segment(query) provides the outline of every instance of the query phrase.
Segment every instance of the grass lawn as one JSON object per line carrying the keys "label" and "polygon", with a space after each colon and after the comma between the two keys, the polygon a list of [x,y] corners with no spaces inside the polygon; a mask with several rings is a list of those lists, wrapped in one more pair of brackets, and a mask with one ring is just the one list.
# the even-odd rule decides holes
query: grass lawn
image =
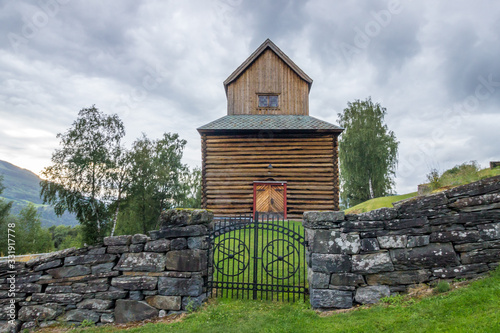
{"label": "grass lawn", "polygon": [[[474,282],[466,287],[418,300],[398,296],[385,303],[367,308],[360,308],[344,313],[319,313],[310,309],[308,303],[282,303],[266,301],[237,300],[221,299],[212,300],[201,309],[186,316],[177,322],[167,324],[161,322],[129,327],[127,332],[200,332],[204,333],[219,332],[359,332],[500,332],[500,271],[498,268],[491,276]],[[111,326],[85,330],[86,333],[116,332],[121,329]]]}
{"label": "grass lawn", "polygon": [[402,195],[382,197],[372,199],[364,202],[345,210],[345,214],[357,214],[373,210],[384,207],[393,207],[391,203],[395,202],[413,197],[417,195],[417,192],[414,192]]}

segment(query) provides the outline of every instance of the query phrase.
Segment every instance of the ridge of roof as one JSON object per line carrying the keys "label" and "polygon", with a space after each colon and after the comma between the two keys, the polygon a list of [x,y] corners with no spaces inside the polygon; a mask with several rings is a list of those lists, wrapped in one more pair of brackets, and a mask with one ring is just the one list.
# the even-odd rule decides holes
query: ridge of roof
{"label": "ridge of roof", "polygon": [[227,86],[241,75],[262,53],[269,48],[297,74],[301,78],[308,83],[308,87],[310,91],[313,80],[301,69],[280,49],[268,38],[226,79],[223,83],[227,94]]}

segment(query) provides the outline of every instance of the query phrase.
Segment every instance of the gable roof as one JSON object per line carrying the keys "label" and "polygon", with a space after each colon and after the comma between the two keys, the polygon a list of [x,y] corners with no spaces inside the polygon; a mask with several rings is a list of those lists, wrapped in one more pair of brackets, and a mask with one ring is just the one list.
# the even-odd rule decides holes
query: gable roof
{"label": "gable roof", "polygon": [[247,68],[251,66],[256,59],[269,48],[283,61],[300,77],[308,83],[309,90],[310,90],[313,80],[304,72],[282,51],[269,39],[265,39],[267,40],[262,44],[240,65],[224,82],[224,86],[227,94],[227,86],[232,82],[236,80]]}
{"label": "gable roof", "polygon": [[201,133],[210,133],[224,131],[244,131],[267,130],[298,131],[317,132],[342,133],[343,129],[337,126],[310,116],[298,115],[228,115],[211,122],[196,129]]}

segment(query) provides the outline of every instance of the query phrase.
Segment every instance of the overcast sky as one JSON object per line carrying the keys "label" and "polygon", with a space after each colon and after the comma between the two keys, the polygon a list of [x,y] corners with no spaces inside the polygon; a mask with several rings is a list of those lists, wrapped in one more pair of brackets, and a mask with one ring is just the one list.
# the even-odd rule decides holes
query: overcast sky
{"label": "overcast sky", "polygon": [[123,121],[127,132],[126,141],[129,145],[144,132],[151,139],[159,138],[164,132],[175,132],[188,141],[183,160],[191,166],[201,165],[200,138],[195,128],[226,115],[226,98],[222,82],[268,37],[314,80],[310,95],[310,115],[334,123],[349,101],[370,97],[387,109],[386,123],[400,141],[398,174],[396,180],[398,194],[414,191],[433,167],[441,171],[469,160],[476,160],[485,168],[491,160],[500,160],[500,2],[488,1],[264,1],[222,0],[206,1],[77,1],[61,0],[13,1],[1,0],[0,8],[0,158],[37,173],[50,164],[50,157],[59,144],[56,134],[67,130],[75,119],[79,110],[94,104],[105,113],[116,113]]}

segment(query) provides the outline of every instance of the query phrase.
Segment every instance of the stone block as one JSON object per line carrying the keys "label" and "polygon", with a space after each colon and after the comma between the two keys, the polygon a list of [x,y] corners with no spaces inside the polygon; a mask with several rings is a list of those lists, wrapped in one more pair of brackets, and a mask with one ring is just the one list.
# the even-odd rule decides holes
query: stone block
{"label": "stone block", "polygon": [[429,223],[427,217],[423,216],[425,217],[420,217],[408,219],[401,219],[386,221],[385,224],[385,229],[392,230],[396,230],[422,227],[428,224]]}
{"label": "stone block", "polygon": [[350,272],[351,268],[351,261],[349,255],[339,254],[324,254],[312,253],[311,258],[311,267],[313,271],[318,272],[329,273]]}
{"label": "stone block", "polygon": [[213,219],[213,214],[211,211],[198,209],[171,209],[161,213],[160,220],[161,229],[165,229],[173,226],[178,227],[193,225],[208,225]]}
{"label": "stone block", "polygon": [[109,287],[107,280],[108,279],[104,279],[104,281],[100,283],[74,283],[72,286],[72,292],[77,293],[85,294],[99,292],[107,291]]}
{"label": "stone block", "polygon": [[391,235],[387,236],[383,236],[377,237],[379,244],[382,249],[401,248],[405,248],[407,244],[407,236],[405,235]]}
{"label": "stone block", "polygon": [[158,272],[163,271],[165,268],[166,259],[164,254],[149,252],[142,252],[140,253],[129,253],[123,254],[118,263],[114,269],[121,271],[137,271]]}
{"label": "stone block", "polygon": [[182,297],[180,296],[168,296],[156,295],[154,296],[150,296],[146,297],[146,302],[150,305],[158,309],[169,310],[179,310],[181,309],[182,301]]}
{"label": "stone block", "polygon": [[309,288],[320,289],[327,289],[329,284],[330,275],[331,274],[327,273],[314,272],[312,269],[308,268],[308,278]]}
{"label": "stone block", "polygon": [[48,269],[57,267],[61,265],[62,264],[62,260],[61,259],[57,259],[35,266],[34,266],[33,270],[36,271],[42,271]]}
{"label": "stone block", "polygon": [[330,289],[311,289],[310,294],[310,302],[312,307],[318,309],[318,308],[329,309],[346,309],[352,307],[352,301],[353,295],[352,291],[345,291]]}
{"label": "stone block", "polygon": [[430,243],[430,236],[428,235],[424,235],[420,236],[409,236],[408,239],[407,246],[408,248],[419,247],[427,245]]}
{"label": "stone block", "polygon": [[95,275],[111,271],[115,265],[114,262],[110,262],[108,263],[104,263],[95,265],[91,267],[91,269],[92,275]]}
{"label": "stone block", "polygon": [[102,313],[101,316],[100,320],[101,322],[106,324],[109,323],[114,323],[114,314],[110,313]]}
{"label": "stone block", "polygon": [[88,264],[93,265],[101,263],[112,262],[117,258],[117,256],[113,254],[104,254],[100,255],[83,255],[66,257],[64,261],[65,266],[77,265],[81,265]]}
{"label": "stone block", "polygon": [[461,253],[460,257],[462,264],[488,263],[494,262],[498,262],[500,257],[500,248],[494,248],[492,249],[476,250],[469,252]]}
{"label": "stone block", "polygon": [[188,248],[191,249],[208,249],[209,244],[208,241],[208,237],[206,236],[202,236],[198,237],[189,237],[187,240]]}
{"label": "stone block", "polygon": [[391,286],[396,285],[405,285],[416,284],[428,281],[431,276],[431,272],[427,270],[414,270],[410,271],[397,271],[384,273],[372,274],[366,276],[367,283],[370,285],[387,285]]}
{"label": "stone block", "polygon": [[61,305],[56,304],[52,304],[48,303],[50,304],[39,305],[25,306],[20,308],[18,314],[18,319],[24,322],[33,320],[37,320],[38,322],[42,322],[48,320],[52,320],[56,318],[63,313],[64,309]]}
{"label": "stone block", "polygon": [[385,252],[380,252],[382,253],[378,253],[355,255],[352,256],[352,271],[355,273],[369,274],[388,271],[393,271],[394,267],[390,257],[389,253]]}
{"label": "stone block", "polygon": [[195,310],[199,308],[207,299],[207,298],[206,294],[201,294],[200,296],[194,297],[190,297],[190,296],[182,298],[182,310],[189,311]]}
{"label": "stone block", "polygon": [[360,240],[361,246],[361,251],[364,252],[373,252],[378,251],[381,249],[380,248],[377,238],[364,238]]}
{"label": "stone block", "polygon": [[199,236],[208,235],[208,228],[204,225],[190,225],[183,227],[173,227],[156,231],[150,231],[150,236],[152,240],[157,240],[163,238],[169,239],[183,237],[194,237]]}
{"label": "stone block", "polygon": [[67,312],[58,318],[58,320],[68,322],[81,322],[85,320],[90,321],[95,323],[99,321],[100,317],[99,314],[94,311],[86,309],[75,309],[73,310],[67,311]]}
{"label": "stone block", "polygon": [[127,290],[152,290],[156,289],[158,279],[157,277],[143,276],[119,276],[121,277],[116,277],[111,280],[111,284],[112,286]]}
{"label": "stone block", "polygon": [[470,277],[473,275],[481,273],[489,270],[488,264],[481,264],[460,265],[460,266],[441,268],[437,268],[432,270],[433,276],[444,279],[459,278],[466,277]]}
{"label": "stone block", "polygon": [[171,250],[182,250],[187,248],[187,241],[185,237],[181,238],[172,239],[171,242],[170,246]]}
{"label": "stone block", "polygon": [[142,234],[136,234],[132,236],[131,241],[132,244],[142,244],[146,243],[149,239],[150,238],[146,235]]}
{"label": "stone block", "polygon": [[398,208],[398,215],[404,218],[411,218],[421,216],[422,212],[424,211],[428,214],[432,215],[432,211],[447,204],[448,200],[444,193],[441,192],[436,194],[420,197],[412,198],[412,199],[402,203]]}
{"label": "stone block", "polygon": [[357,303],[364,304],[373,304],[378,302],[381,298],[390,296],[390,290],[388,286],[379,285],[381,286],[370,286],[358,288],[354,298]]}
{"label": "stone block", "polygon": [[82,276],[87,275],[91,273],[91,269],[88,267],[81,265],[78,265],[74,266],[66,266],[47,270],[47,273],[52,276],[52,277],[57,279],[61,278],[65,278],[77,276]]}
{"label": "stone block", "polygon": [[72,291],[72,286],[56,286],[50,285],[46,287],[45,293],[50,294],[69,293],[73,292]]}
{"label": "stone block", "polygon": [[343,254],[354,254],[359,252],[360,248],[360,239],[358,234],[347,234],[332,230],[317,229],[308,231],[308,238],[310,251],[314,253]]}
{"label": "stone block", "polygon": [[20,293],[37,293],[41,292],[42,288],[42,286],[38,284],[28,283],[24,283],[20,284],[16,283],[15,290],[15,292]]}
{"label": "stone block", "polygon": [[334,228],[338,226],[340,222],[344,221],[345,216],[343,211],[308,211],[303,214],[303,226],[306,228],[315,229],[330,228]]}
{"label": "stone block", "polygon": [[160,277],[158,283],[158,291],[159,295],[168,296],[198,296],[202,293],[203,283],[203,279],[200,277],[182,278],[164,277]]}
{"label": "stone block", "polygon": [[133,300],[140,301],[144,299],[144,295],[143,295],[142,291],[138,290],[134,291],[130,291],[129,294],[129,299]]}
{"label": "stone block", "polygon": [[125,300],[120,299],[116,301],[115,312],[115,322],[118,324],[122,324],[130,322],[146,320],[147,319],[158,317],[158,310],[150,305],[143,301]]}
{"label": "stone block", "polygon": [[492,241],[485,241],[473,243],[459,244],[455,245],[454,247],[456,251],[461,252],[468,252],[476,250],[491,249],[496,249],[500,248],[500,240],[496,240]]}
{"label": "stone block", "polygon": [[80,309],[101,310],[106,310],[111,308],[113,304],[113,300],[93,299],[85,299],[77,304],[77,308]]}
{"label": "stone block", "polygon": [[454,244],[458,244],[475,242],[479,241],[480,237],[478,230],[465,230],[463,231],[455,231],[435,232],[430,235],[430,241],[433,242],[441,242],[439,243],[453,242]]}
{"label": "stone block", "polygon": [[96,254],[105,254],[107,249],[107,247],[96,247],[91,249],[90,249],[87,254],[91,254],[89,255]]}
{"label": "stone block", "polygon": [[383,230],[384,228],[384,222],[382,221],[346,221],[341,224],[341,231],[346,233],[349,232],[363,231],[372,230]]}
{"label": "stone block", "polygon": [[129,246],[125,245],[121,245],[117,246],[108,246],[107,249],[107,253],[115,254],[124,253],[128,253],[129,251]]}
{"label": "stone block", "polygon": [[186,250],[171,251],[166,254],[166,269],[169,270],[185,272],[194,272],[201,271],[207,268],[207,250],[188,249]]}
{"label": "stone block", "polygon": [[452,245],[449,243],[432,243],[426,246],[409,249],[395,249],[390,251],[393,263],[396,270],[408,270],[424,268],[428,268],[452,266],[456,266],[460,264]]}
{"label": "stone block", "polygon": [[83,299],[83,296],[79,294],[73,293],[54,294],[38,293],[33,293],[32,296],[31,300],[34,302],[45,303],[52,302],[64,304],[75,304],[79,302]]}
{"label": "stone block", "polygon": [[460,211],[464,211],[466,212],[487,210],[492,209],[496,209],[500,208],[500,193],[490,193],[488,194],[484,194],[479,196],[467,197],[459,199],[449,205],[451,207]]}
{"label": "stone block", "polygon": [[349,273],[333,273],[335,274],[331,274],[330,283],[331,285],[336,286],[360,286],[365,285],[365,282],[363,276],[359,274]]}
{"label": "stone block", "polygon": [[131,240],[132,236],[128,235],[120,235],[122,236],[117,236],[105,237],[104,240],[104,245],[109,246],[124,246],[122,245],[128,246],[131,242]]}
{"label": "stone block", "polygon": [[95,294],[95,298],[107,300],[111,300],[122,299],[126,297],[127,297],[128,291],[120,290],[108,290],[110,291],[102,292],[98,292]]}
{"label": "stone block", "polygon": [[496,223],[480,225],[478,227],[480,240],[487,241],[500,239],[500,223],[498,222]]}
{"label": "stone block", "polygon": [[129,251],[132,253],[136,253],[143,252],[144,250],[145,244],[141,244],[142,243],[138,244],[131,244],[129,247]]}
{"label": "stone block", "polygon": [[170,250],[171,240],[163,239],[157,239],[159,240],[149,241],[145,244],[144,249],[145,251],[156,252],[166,252]]}
{"label": "stone block", "polygon": [[373,221],[388,220],[392,220],[396,218],[397,216],[397,210],[394,208],[381,208],[367,212],[358,214],[357,216],[359,221]]}

